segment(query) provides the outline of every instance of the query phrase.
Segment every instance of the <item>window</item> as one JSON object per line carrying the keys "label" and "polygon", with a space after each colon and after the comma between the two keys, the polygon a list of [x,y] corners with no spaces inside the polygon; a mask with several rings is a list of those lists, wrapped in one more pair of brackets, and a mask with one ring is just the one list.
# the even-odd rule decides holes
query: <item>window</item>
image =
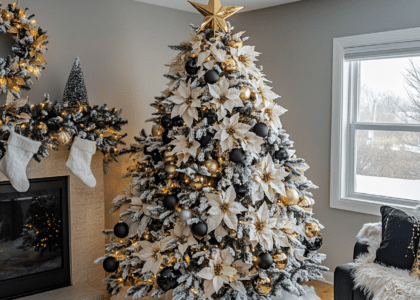
{"label": "window", "polygon": [[380,215],[379,206],[386,204],[411,210],[420,203],[420,28],[334,39],[333,93],[331,163],[331,192],[330,207],[377,215]]}

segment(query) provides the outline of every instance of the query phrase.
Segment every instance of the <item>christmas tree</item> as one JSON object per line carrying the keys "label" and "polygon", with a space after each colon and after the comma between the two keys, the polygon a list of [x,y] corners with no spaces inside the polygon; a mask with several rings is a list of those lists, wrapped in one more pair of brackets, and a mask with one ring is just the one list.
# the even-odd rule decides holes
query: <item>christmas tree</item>
{"label": "christmas tree", "polygon": [[66,105],[72,106],[77,104],[82,105],[88,105],[89,103],[88,98],[87,91],[86,87],[79,57],[77,57],[75,61],[69,77],[66,85],[63,97],[63,103]]}
{"label": "christmas tree", "polygon": [[138,299],[148,295],[159,298],[173,288],[173,299],[270,299],[274,296],[281,296],[283,291],[300,296],[305,294],[301,282],[323,278],[321,273],[329,269],[319,265],[326,256],[317,252],[323,242],[320,233],[322,226],[313,216],[312,208],[314,201],[308,189],[317,187],[303,175],[309,167],[292,149],[293,143],[283,128],[279,117],[287,111],[273,101],[280,97],[273,92],[260,68],[255,63],[259,54],[253,46],[244,45],[244,32],[232,33],[233,28],[225,19],[244,7],[222,6],[219,0],[210,0],[208,5],[192,3],[206,18],[200,27],[193,27],[194,33],[189,40],[171,48],[180,52],[169,65],[169,72],[165,75],[169,80],[168,87],[151,105],[157,109],[150,121],[154,123],[151,137],[143,130],[135,145],[121,153],[131,152],[132,165],[126,175],[132,177],[132,183],[125,193],[114,200],[113,212],[120,210],[121,222],[112,230],[104,231],[112,241],[106,246],[107,254],[98,260],[110,274],[104,281],[108,286],[108,291],[116,295],[127,285],[127,297]]}

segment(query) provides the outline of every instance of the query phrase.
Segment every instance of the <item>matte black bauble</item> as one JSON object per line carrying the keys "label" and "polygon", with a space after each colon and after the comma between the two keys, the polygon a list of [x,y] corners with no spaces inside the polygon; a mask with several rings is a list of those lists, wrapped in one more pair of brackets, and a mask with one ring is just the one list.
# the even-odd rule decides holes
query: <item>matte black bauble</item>
{"label": "matte black bauble", "polygon": [[281,161],[286,160],[289,156],[288,151],[285,149],[280,149],[280,150],[275,152],[274,155],[275,158]]}
{"label": "matte black bauble", "polygon": [[234,186],[235,190],[237,196],[242,197],[246,195],[247,191],[247,190],[246,186],[242,185],[236,185]]}
{"label": "matte black bauble", "polygon": [[212,109],[210,109],[204,114],[204,118],[207,118],[207,121],[209,125],[211,125],[215,123],[216,121],[217,123],[217,116],[216,112]]}
{"label": "matte black bauble", "polygon": [[207,132],[207,135],[204,136],[204,135],[200,138],[199,142],[202,148],[207,146],[214,137],[216,135],[213,133]]}
{"label": "matte black bauble", "polygon": [[267,137],[269,130],[268,126],[264,123],[259,123],[255,125],[253,129],[253,132],[257,135],[264,138],[265,137]]}
{"label": "matte black bauble", "polygon": [[258,267],[265,270],[269,269],[272,265],[273,264],[273,260],[272,256],[268,253],[264,252],[266,253],[261,253],[257,259],[257,263]]}
{"label": "matte black bauble", "polygon": [[177,280],[182,274],[177,270],[175,270],[169,267],[167,267],[161,271],[157,278],[157,283],[160,289],[161,289],[165,292],[166,292],[177,287],[179,284]]}
{"label": "matte black bauble", "polygon": [[166,209],[170,210],[174,210],[179,200],[175,195],[166,195],[163,200],[163,205]]}
{"label": "matte black bauble", "polygon": [[162,140],[164,144],[169,144],[172,140],[172,138],[168,137],[169,131],[165,131],[162,135]]}
{"label": "matte black bauble", "polygon": [[230,152],[229,157],[230,161],[237,163],[241,163],[246,159],[246,155],[244,151],[241,149],[234,149]]}
{"label": "matte black bauble", "polygon": [[114,228],[114,235],[119,238],[124,238],[128,236],[129,232],[129,227],[126,223],[120,222],[121,223],[117,223]]}
{"label": "matte black bauble", "polygon": [[199,238],[206,236],[208,229],[207,224],[203,222],[198,222],[200,223],[196,223],[191,226],[191,231],[193,234],[195,236]]}
{"label": "matte black bauble", "polygon": [[189,58],[186,63],[185,66],[186,72],[190,75],[196,75],[198,73],[199,69],[199,68],[195,59],[191,58]]}
{"label": "matte black bauble", "polygon": [[306,238],[303,242],[303,243],[307,250],[312,251],[316,251],[320,249],[322,245],[323,241],[323,240],[322,236],[317,236],[312,240],[314,241],[307,241]]}
{"label": "matte black bauble", "polygon": [[213,84],[219,81],[220,77],[217,71],[213,70],[209,70],[204,76],[204,81],[205,79],[206,84]]}
{"label": "matte black bauble", "polygon": [[114,257],[107,257],[103,262],[103,267],[105,271],[111,273],[117,271],[119,267],[119,261]]}
{"label": "matte black bauble", "polygon": [[163,126],[166,130],[167,129],[171,128],[173,124],[172,119],[168,116],[164,116],[161,118],[161,122],[162,128]]}

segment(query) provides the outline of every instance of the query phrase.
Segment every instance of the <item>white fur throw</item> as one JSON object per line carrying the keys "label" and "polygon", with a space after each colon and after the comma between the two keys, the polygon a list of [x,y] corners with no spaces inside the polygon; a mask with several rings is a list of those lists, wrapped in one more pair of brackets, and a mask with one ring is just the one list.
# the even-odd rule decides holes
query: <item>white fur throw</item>
{"label": "white fur throw", "polygon": [[362,229],[357,236],[360,239],[364,239],[368,241],[370,246],[368,249],[369,253],[360,256],[355,260],[354,276],[356,287],[359,287],[372,297],[372,300],[416,300],[420,299],[420,280],[416,277],[409,276],[409,270],[403,270],[391,267],[387,267],[374,263],[376,252],[380,245],[382,232],[381,223],[369,223],[364,225]]}

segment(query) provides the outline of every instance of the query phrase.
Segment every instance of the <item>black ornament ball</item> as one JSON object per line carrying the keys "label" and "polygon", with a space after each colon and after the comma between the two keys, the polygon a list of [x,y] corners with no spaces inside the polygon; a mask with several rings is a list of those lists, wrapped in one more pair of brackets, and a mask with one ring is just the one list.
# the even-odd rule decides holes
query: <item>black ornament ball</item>
{"label": "black ornament ball", "polygon": [[164,143],[165,144],[169,144],[172,140],[172,138],[168,137],[169,131],[165,131],[162,135],[162,140]]}
{"label": "black ornament ball", "polygon": [[204,114],[204,118],[207,118],[207,121],[209,125],[211,125],[215,123],[216,121],[217,123],[217,116],[216,112],[212,109],[210,109]]}
{"label": "black ornament ball", "polygon": [[119,267],[119,261],[114,257],[107,257],[103,262],[103,267],[105,271],[111,273],[117,271]]}
{"label": "black ornament ball", "polygon": [[177,287],[179,284],[176,280],[181,276],[180,272],[169,267],[167,267],[161,271],[157,278],[157,283],[160,288],[165,292],[166,292]]}
{"label": "black ornament ball", "polygon": [[166,209],[170,210],[174,210],[179,200],[175,195],[166,195],[163,200],[163,205]]}
{"label": "black ornament ball", "polygon": [[155,163],[156,163],[162,160],[161,154],[159,150],[157,149],[156,149],[151,152],[151,156]]}
{"label": "black ornament ball", "polygon": [[305,239],[303,243],[304,243],[304,246],[308,249],[306,250],[312,251],[316,251],[320,249],[322,245],[323,241],[323,240],[322,236],[317,236],[317,237],[312,239],[312,241],[308,241]]}
{"label": "black ornament ball", "polygon": [[242,197],[246,195],[247,191],[247,190],[246,186],[242,185],[236,185],[234,186],[236,194],[236,195]]}
{"label": "black ornament ball", "polygon": [[209,70],[204,76],[204,81],[205,79],[206,84],[213,84],[219,81],[220,77],[217,71],[213,70]]}
{"label": "black ornament ball", "polygon": [[186,63],[185,66],[186,72],[190,75],[196,75],[198,73],[199,69],[199,68],[195,59],[191,58],[189,58]]}
{"label": "black ornament ball", "polygon": [[203,222],[199,222],[194,224],[191,226],[191,231],[193,234],[195,236],[199,238],[206,236],[208,229],[207,224]]}
{"label": "black ornament ball", "polygon": [[288,151],[285,149],[280,149],[280,150],[275,152],[274,155],[275,158],[281,161],[286,160],[289,156]]}
{"label": "black ornament ball", "polygon": [[172,119],[168,116],[163,116],[161,119],[161,125],[166,129],[168,129],[172,127],[173,123]]}
{"label": "black ornament ball", "polygon": [[264,123],[259,123],[255,125],[253,129],[253,132],[257,135],[264,138],[265,137],[268,135],[269,130],[268,126]]}
{"label": "black ornament ball", "polygon": [[264,252],[266,253],[261,253],[257,259],[257,263],[258,267],[265,270],[269,269],[272,265],[273,264],[273,260],[272,256],[268,253]]}
{"label": "black ornament ball", "polygon": [[246,158],[246,155],[244,151],[241,149],[234,149],[230,152],[229,157],[232,162],[238,163],[242,163]]}
{"label": "black ornament ball", "polygon": [[213,133],[207,132],[207,135],[204,136],[204,135],[200,138],[199,142],[201,146],[202,147],[206,147],[214,137],[216,135]]}
{"label": "black ornament ball", "polygon": [[117,223],[114,228],[114,235],[119,238],[124,238],[128,236],[129,232],[129,227],[126,223],[122,222],[118,223]]}

